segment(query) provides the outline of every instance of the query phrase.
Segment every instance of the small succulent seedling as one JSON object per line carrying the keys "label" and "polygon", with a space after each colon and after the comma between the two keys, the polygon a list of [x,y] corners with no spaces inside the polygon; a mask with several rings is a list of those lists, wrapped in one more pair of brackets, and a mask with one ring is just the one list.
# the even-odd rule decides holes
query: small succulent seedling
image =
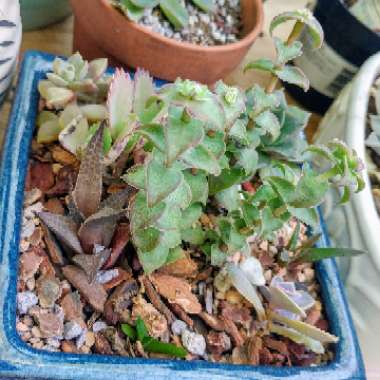
{"label": "small succulent seedling", "polygon": [[[176,0],[113,0],[112,2],[114,6],[118,8],[132,21],[138,22],[143,17],[145,9],[158,7],[166,17],[175,29],[181,29],[187,25],[189,20],[189,14],[183,2]],[[193,4],[201,10],[205,12],[212,12],[214,9],[214,0],[192,0]]]}
{"label": "small succulent seedling", "polygon": [[[296,290],[294,284],[278,279],[266,287],[260,261],[251,256],[249,240],[252,236],[270,240],[275,238],[276,232],[291,221],[297,221],[297,226],[285,253],[280,251],[276,260],[281,264],[295,265],[306,260],[313,261],[334,255],[353,254],[358,252],[297,246],[300,223],[317,228],[318,216],[315,207],[319,205],[330,187],[343,189],[342,202],[347,201],[352,193],[362,190],[361,162],[354,152],[341,142],[334,141],[324,146],[308,146],[301,134],[308,121],[309,114],[294,106],[288,105],[282,89],[276,90],[278,78],[307,89],[307,78],[288,62],[302,53],[302,44],[296,39],[305,24],[317,48],[322,44],[323,35],[319,24],[308,11],[295,11],[276,16],[270,27],[271,33],[280,23],[290,20],[296,21],[294,29],[286,43],[275,37],[277,61],[260,60],[248,65],[247,69],[258,69],[270,72],[273,77],[266,90],[256,85],[245,91],[218,81],[213,89],[192,81],[179,79],[159,89],[154,88],[152,80],[146,73],[138,72],[133,80],[120,69],[113,76],[108,93],[106,113],[85,151],[76,186],[72,195],[73,203],[84,221],[79,230],[66,222],[65,230],[70,238],[64,242],[80,254],[82,249],[92,249],[94,242],[86,237],[94,235],[83,231],[101,222],[108,234],[122,211],[120,205],[114,209],[100,204],[102,164],[111,164],[121,155],[129,156],[131,152],[138,153],[140,159],[129,165],[121,178],[136,191],[128,204],[128,216],[133,244],[145,272],[149,273],[182,257],[188,249],[204,254],[211,265],[220,268],[234,286],[254,307],[260,320],[270,319],[270,331],[283,335],[319,353],[323,351],[323,344],[337,339],[303,323],[292,323],[273,312],[268,315],[259,293],[268,299],[271,307],[295,318],[302,318],[314,302],[309,293]],[[110,239],[102,234],[96,236],[96,243],[106,247]],[[62,235],[46,216],[42,213],[42,218],[58,237]],[[103,139],[104,159],[99,158],[101,135]],[[88,159],[96,144],[97,159]],[[71,84],[69,77],[62,86],[66,89]],[[234,259],[237,254],[241,259],[238,265]],[[318,166],[311,162],[318,156]],[[83,106],[78,96],[78,107]]]}

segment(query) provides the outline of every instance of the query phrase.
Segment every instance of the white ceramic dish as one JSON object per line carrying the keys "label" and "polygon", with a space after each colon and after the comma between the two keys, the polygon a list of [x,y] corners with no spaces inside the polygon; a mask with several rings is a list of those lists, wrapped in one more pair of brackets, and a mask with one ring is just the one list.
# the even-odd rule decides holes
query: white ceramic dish
{"label": "white ceramic dish", "polygon": [[[380,335],[380,219],[377,213],[371,191],[370,181],[366,169],[364,175],[366,187],[361,193],[355,195],[349,204],[340,210],[333,205],[337,197],[336,194],[330,194],[330,207],[325,208],[324,212],[331,238],[337,246],[348,246],[366,250],[368,254],[348,260],[339,260],[340,270],[345,283],[353,317],[361,344],[369,379],[372,372],[378,378],[380,371],[380,351],[379,347]],[[359,156],[364,160],[365,154],[365,132],[369,93],[375,78],[380,75],[380,52],[367,60],[354,79],[343,91],[333,104],[323,119],[314,140],[321,143],[326,142],[332,138],[337,137],[343,139],[350,147],[355,149]]]}

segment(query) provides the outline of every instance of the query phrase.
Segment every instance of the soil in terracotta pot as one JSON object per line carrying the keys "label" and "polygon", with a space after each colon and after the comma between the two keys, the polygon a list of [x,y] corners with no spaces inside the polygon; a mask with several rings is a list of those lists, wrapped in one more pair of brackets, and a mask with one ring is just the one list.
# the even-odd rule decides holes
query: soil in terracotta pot
{"label": "soil in terracotta pot", "polygon": [[[210,266],[206,256],[194,246],[187,245],[183,258],[158,270],[149,276],[144,275],[141,264],[130,242],[129,224],[125,216],[118,222],[111,242],[112,256],[103,266],[91,260],[86,263],[73,259],[72,250],[59,244],[37,215],[41,210],[62,216],[70,213],[69,192],[77,176],[80,164],[76,157],[56,143],[42,146],[33,139],[25,192],[23,223],[21,235],[17,304],[17,330],[23,340],[32,347],[45,350],[87,354],[93,353],[153,358],[170,356],[145,351],[140,342],[132,342],[123,332],[122,323],[134,324],[139,317],[143,320],[150,335],[158,340],[185,347],[187,351],[186,360],[206,360],[223,363],[284,366],[324,364],[333,358],[330,348],[323,354],[315,354],[304,346],[279,335],[267,333],[267,322],[259,321],[252,305],[241,296],[227,279],[224,272]],[[312,297],[312,302],[306,313],[305,322],[327,331],[328,325],[323,313],[318,284],[313,266],[307,263],[289,269],[280,266],[276,258],[281,252],[292,255],[286,249],[297,224],[294,220],[278,231],[273,243],[256,238],[250,240],[251,254],[259,260],[264,270],[265,284],[280,287],[295,286],[294,290]],[[115,173],[123,168],[118,163],[118,169],[105,172],[104,198],[126,188]],[[209,204],[209,212],[200,217],[203,225],[209,225],[216,210]],[[91,284],[82,269],[87,266],[94,270],[94,278]],[[307,240],[305,227],[301,226],[299,244]],[[133,156],[138,161],[140,156],[137,151]],[[255,183],[246,186],[254,191]],[[264,297],[265,308],[270,307]],[[233,260],[239,261],[238,254]],[[95,255],[83,255],[91,258]]]}
{"label": "soil in terracotta pot", "polygon": [[[189,22],[183,29],[177,30],[170,24],[158,7],[152,8],[147,8],[143,16],[138,22],[142,25],[166,37],[180,41],[209,46],[220,45],[236,42],[240,39],[241,23],[240,12],[241,14],[240,4],[240,0],[215,0],[215,11],[208,13],[203,12],[190,1],[186,0],[185,3],[189,16]],[[113,4],[117,6],[119,0],[113,0]]]}

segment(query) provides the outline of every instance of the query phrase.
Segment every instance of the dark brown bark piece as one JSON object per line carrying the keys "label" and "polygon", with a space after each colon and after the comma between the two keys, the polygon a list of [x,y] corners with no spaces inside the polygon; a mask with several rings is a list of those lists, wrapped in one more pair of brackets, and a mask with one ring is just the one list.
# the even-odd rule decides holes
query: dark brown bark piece
{"label": "dark brown bark piece", "polygon": [[51,164],[47,163],[36,162],[31,165],[31,188],[35,187],[39,189],[44,192],[48,191],[49,189],[53,187],[55,182],[54,175]]}
{"label": "dark brown bark piece", "polygon": [[111,252],[110,256],[104,265],[102,269],[108,269],[113,267],[127,245],[130,239],[130,231],[129,224],[125,223],[120,223],[117,227],[111,242]]}
{"label": "dark brown bark piece", "polygon": [[63,265],[65,264],[65,260],[61,249],[52,233],[50,231],[42,221],[41,225],[44,235],[44,240],[46,245],[48,249],[48,252],[52,262],[55,264],[59,265]]}

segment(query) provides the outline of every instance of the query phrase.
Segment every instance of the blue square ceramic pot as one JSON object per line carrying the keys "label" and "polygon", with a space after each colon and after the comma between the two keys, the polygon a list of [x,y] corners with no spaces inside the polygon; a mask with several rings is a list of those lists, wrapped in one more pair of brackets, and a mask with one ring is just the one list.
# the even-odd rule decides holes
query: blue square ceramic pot
{"label": "blue square ceramic pot", "polygon": [[[335,348],[335,358],[329,365],[306,368],[299,367],[283,368],[268,366],[228,365],[197,361],[189,362],[174,360],[151,360],[111,356],[69,354],[50,352],[33,349],[21,340],[16,331],[16,289],[19,255],[18,249],[22,211],[24,183],[27,169],[29,149],[34,129],[39,97],[37,83],[51,67],[53,56],[38,52],[29,52],[25,56],[19,77],[19,81],[7,132],[2,158],[0,176],[1,183],[0,196],[0,290],[0,379],[74,379],[78,380],[133,379],[211,380],[254,379],[319,379],[365,379],[361,354],[334,260],[325,260],[317,265],[317,272],[321,287],[324,305],[332,333],[341,338]],[[328,244],[325,234],[321,244]]]}

